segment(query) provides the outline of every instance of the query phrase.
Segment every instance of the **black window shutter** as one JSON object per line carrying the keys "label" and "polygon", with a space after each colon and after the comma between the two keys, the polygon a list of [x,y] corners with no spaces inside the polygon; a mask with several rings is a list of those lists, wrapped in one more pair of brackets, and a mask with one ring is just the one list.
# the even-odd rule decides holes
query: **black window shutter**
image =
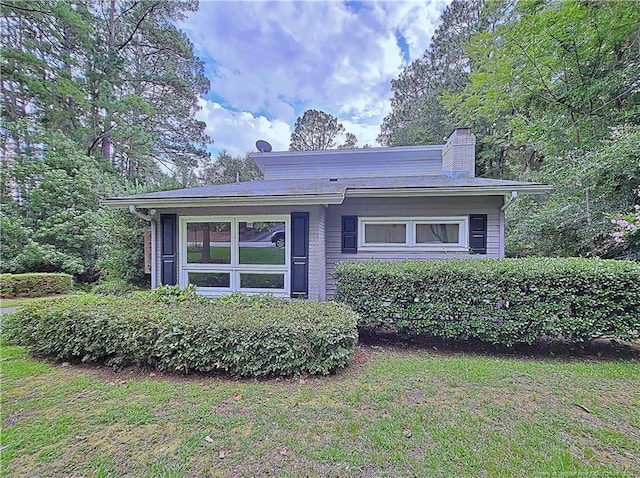
{"label": "black window shutter", "polygon": [[476,215],[470,215],[469,226],[469,247],[472,254],[487,254],[487,214],[478,214]]}
{"label": "black window shutter", "polygon": [[357,234],[358,220],[357,216],[342,216],[342,253],[357,253]]}
{"label": "black window shutter", "polygon": [[166,285],[177,285],[177,216],[174,214],[162,214],[160,219],[161,227],[161,284]]}
{"label": "black window shutter", "polygon": [[309,212],[291,212],[291,291],[290,293],[292,298],[306,298],[308,295],[308,285],[309,243]]}

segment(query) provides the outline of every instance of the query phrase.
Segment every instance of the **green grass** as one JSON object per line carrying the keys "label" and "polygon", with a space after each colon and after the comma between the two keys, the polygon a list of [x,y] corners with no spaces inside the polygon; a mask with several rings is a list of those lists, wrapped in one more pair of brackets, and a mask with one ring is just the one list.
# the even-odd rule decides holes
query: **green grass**
{"label": "green grass", "polygon": [[589,476],[640,476],[640,364],[632,361],[578,361],[507,358],[359,347],[354,364],[336,376],[303,380],[236,381],[213,377],[157,377],[139,372],[112,372],[103,368],[53,365],[29,358],[21,347],[2,347],[2,476],[139,476],[143,477],[224,476],[488,476],[492,477]]}
{"label": "green grass", "polygon": [[3,308],[16,307],[23,306],[36,301],[47,300],[53,298],[64,297],[70,294],[65,294],[63,295],[56,295],[44,297],[32,298],[24,298],[6,299],[4,298],[0,299],[0,307]]}
{"label": "green grass", "polygon": [[[240,264],[254,264],[281,265],[285,263],[285,249],[279,248],[275,247],[241,247],[239,251]],[[229,247],[220,247],[210,246],[210,255],[211,263],[229,264],[231,251]],[[198,263],[202,257],[202,253],[198,251],[187,251],[188,263]]]}

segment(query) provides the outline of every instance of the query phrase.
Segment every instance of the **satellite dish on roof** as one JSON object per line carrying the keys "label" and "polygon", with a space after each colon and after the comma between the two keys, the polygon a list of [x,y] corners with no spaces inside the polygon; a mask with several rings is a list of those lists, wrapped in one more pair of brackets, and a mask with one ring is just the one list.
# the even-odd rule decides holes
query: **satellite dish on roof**
{"label": "satellite dish on roof", "polygon": [[272,148],[271,144],[264,140],[258,140],[256,143],[256,148],[257,148],[259,152],[271,152]]}

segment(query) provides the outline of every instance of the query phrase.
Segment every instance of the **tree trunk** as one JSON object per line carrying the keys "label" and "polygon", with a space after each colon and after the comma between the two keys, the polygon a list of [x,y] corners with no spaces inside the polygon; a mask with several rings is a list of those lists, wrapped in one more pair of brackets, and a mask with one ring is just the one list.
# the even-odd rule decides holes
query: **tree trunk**
{"label": "tree trunk", "polygon": [[203,223],[203,240],[202,263],[210,263],[210,232],[209,223]]}

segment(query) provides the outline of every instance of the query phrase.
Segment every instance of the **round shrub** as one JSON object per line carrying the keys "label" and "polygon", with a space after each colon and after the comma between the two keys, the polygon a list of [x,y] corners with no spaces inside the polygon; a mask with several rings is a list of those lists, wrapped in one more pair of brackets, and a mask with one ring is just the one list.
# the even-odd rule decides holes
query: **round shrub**
{"label": "round shrub", "polygon": [[328,374],[346,365],[351,358],[357,339],[357,319],[355,313],[343,304],[271,300],[237,300],[158,302],[147,292],[120,297],[89,295],[51,300],[45,303],[26,306],[14,314],[10,326],[10,335],[17,342],[28,347],[32,353],[61,360],[78,360],[118,367],[133,365],[183,373],[196,372],[222,372],[236,377],[295,376],[302,374]]}

